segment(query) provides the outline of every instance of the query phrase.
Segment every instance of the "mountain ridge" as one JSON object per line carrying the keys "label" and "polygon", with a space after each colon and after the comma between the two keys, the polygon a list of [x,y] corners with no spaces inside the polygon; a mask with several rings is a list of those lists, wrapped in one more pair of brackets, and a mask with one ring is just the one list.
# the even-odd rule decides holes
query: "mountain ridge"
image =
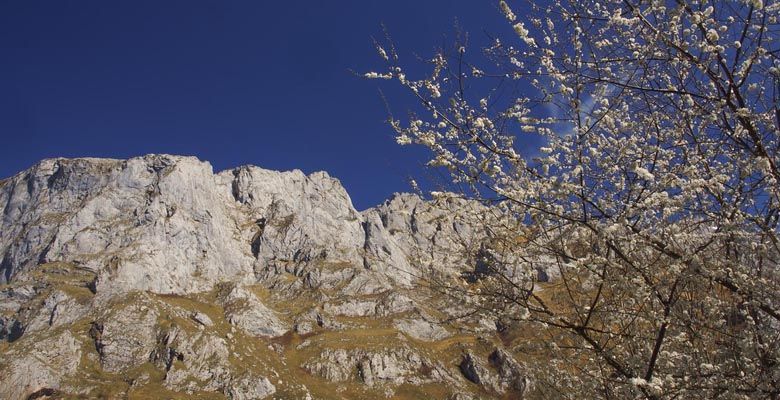
{"label": "mountain ridge", "polygon": [[[502,366],[481,367],[490,352],[501,351],[496,322],[482,316],[444,324],[470,307],[429,287],[433,280],[462,285],[462,275],[474,271],[478,254],[488,237],[474,216],[486,210],[480,203],[451,196],[430,202],[410,194],[396,194],[378,206],[358,212],[340,182],[325,172],[273,171],[249,165],[215,172],[209,163],[193,157],[154,154],[125,160],[92,158],[50,158],[0,182],[0,353],[5,355],[0,364],[0,396],[10,399],[36,395],[127,397],[139,396],[225,398],[346,398],[367,396],[461,398],[469,393],[485,398],[523,392],[529,383],[514,358],[501,356]],[[41,356],[56,361],[42,366]]]}

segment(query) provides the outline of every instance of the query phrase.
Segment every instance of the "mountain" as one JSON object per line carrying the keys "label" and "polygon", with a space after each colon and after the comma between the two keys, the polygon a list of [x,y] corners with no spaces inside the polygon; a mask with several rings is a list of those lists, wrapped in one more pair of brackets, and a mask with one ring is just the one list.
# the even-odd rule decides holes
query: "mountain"
{"label": "mountain", "polygon": [[521,398],[533,379],[524,374],[501,322],[471,311],[469,303],[441,288],[467,284],[464,278],[479,273],[481,252],[489,235],[474,216],[487,211],[481,204],[447,195],[430,202],[410,194],[398,194],[376,207],[358,213],[340,182],[325,173],[277,172],[250,166],[214,173],[210,165],[193,157],[150,155],[126,160],[100,159],[48,159],[0,183],[0,398],[201,398],[256,399],[429,398],[442,399]]}

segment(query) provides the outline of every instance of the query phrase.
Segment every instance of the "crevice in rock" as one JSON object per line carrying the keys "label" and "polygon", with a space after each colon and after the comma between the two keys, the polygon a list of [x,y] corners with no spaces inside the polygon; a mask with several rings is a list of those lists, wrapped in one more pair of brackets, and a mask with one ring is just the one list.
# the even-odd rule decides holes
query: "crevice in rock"
{"label": "crevice in rock", "polygon": [[104,345],[102,341],[102,336],[104,327],[102,323],[93,322],[91,326],[89,331],[89,335],[93,340],[97,352],[102,358],[104,354]]}
{"label": "crevice in rock", "polygon": [[363,231],[363,258],[362,256],[363,262],[363,267],[366,269],[370,269],[370,263],[368,257],[370,250],[370,231],[369,222],[366,220],[360,224]]}
{"label": "crevice in rock", "polygon": [[48,325],[51,326],[53,325],[57,310],[59,306],[59,303],[55,304],[50,313],[48,321]]}
{"label": "crevice in rock", "polygon": [[85,286],[93,295],[98,293],[97,292],[97,288],[99,281],[99,276],[96,275],[94,279],[93,279],[89,282],[87,282]]}
{"label": "crevice in rock", "polygon": [[61,190],[67,186],[68,175],[65,170],[66,168],[62,166],[60,162],[56,162],[56,169],[52,175],[47,178],[47,188],[52,191],[57,191]]}
{"label": "crevice in rock", "polygon": [[48,398],[48,397],[55,396],[58,394],[58,390],[51,388],[43,388],[36,391],[29,395],[26,399],[29,400]]}
{"label": "crevice in rock", "polygon": [[240,190],[239,183],[239,176],[241,169],[237,168],[231,171],[234,177],[231,183],[231,192],[233,197],[235,201],[242,203]]}
{"label": "crevice in rock", "polygon": [[0,331],[0,339],[5,339],[9,344],[17,340],[23,336],[25,328],[19,320],[13,319],[8,319],[4,324],[4,325]]}
{"label": "crevice in rock", "polygon": [[259,256],[260,249],[266,225],[266,218],[260,218],[255,221],[255,223],[259,229],[254,235],[250,243],[252,255],[257,259]]}
{"label": "crevice in rock", "polygon": [[415,234],[419,232],[418,220],[417,213],[417,207],[416,207],[414,208],[413,208],[411,213],[410,216],[410,226],[412,234]]}
{"label": "crevice in rock", "polygon": [[0,283],[9,283],[11,279],[13,270],[12,267],[12,263],[10,259],[10,254],[6,253],[0,263],[0,270],[2,273]]}

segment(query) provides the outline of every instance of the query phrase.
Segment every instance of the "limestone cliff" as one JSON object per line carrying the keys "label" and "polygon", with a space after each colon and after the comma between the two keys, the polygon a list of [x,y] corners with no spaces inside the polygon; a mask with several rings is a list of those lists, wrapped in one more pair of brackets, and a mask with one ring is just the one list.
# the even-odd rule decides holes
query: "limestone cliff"
{"label": "limestone cliff", "polygon": [[378,207],[358,213],[340,182],[324,173],[278,172],[250,166],[214,173],[210,165],[191,157],[151,155],[127,160],[93,159],[49,159],[0,183],[0,397],[12,399],[53,397],[287,399],[322,398],[487,398],[522,395],[529,381],[509,352],[501,348],[495,321],[460,319],[455,323],[442,323],[462,313],[466,306],[430,287],[430,280],[456,280],[474,269],[486,236],[480,225],[461,218],[454,210],[480,210],[480,204],[453,198],[434,203],[409,194],[397,195]]}

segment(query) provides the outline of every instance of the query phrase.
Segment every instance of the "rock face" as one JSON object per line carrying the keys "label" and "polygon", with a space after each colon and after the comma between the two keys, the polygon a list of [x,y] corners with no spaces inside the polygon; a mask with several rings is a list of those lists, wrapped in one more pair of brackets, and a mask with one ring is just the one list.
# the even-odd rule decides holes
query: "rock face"
{"label": "rock face", "polygon": [[[400,193],[378,207],[358,213],[340,182],[324,173],[278,172],[250,166],[214,173],[210,165],[192,157],[152,155],[125,160],[97,159],[49,159],[0,183],[0,398],[17,399],[55,395],[112,398],[132,396],[149,398],[209,395],[231,399],[373,397],[390,395],[403,385],[401,398],[445,398],[485,392],[468,382],[476,382],[492,393],[525,393],[531,382],[508,350],[496,350],[486,360],[470,355],[460,363],[458,355],[479,322],[459,320],[465,308],[421,284],[431,277],[457,282],[476,268],[487,237],[480,225],[465,217],[485,209],[477,203],[454,198],[434,202]],[[441,320],[458,320],[445,326]]]}
{"label": "rock face", "polygon": [[47,160],[5,182],[0,194],[3,229],[0,235],[0,251],[3,255],[0,271],[0,282],[9,282],[22,279],[40,263],[60,261],[72,263],[98,274],[97,285],[103,293],[126,293],[133,290],[147,290],[159,293],[188,293],[211,289],[216,277],[240,279],[250,276],[251,259],[245,248],[234,238],[240,236],[234,217],[236,207],[230,199],[230,181],[226,176],[213,174],[210,166],[193,158],[164,156],[150,156],[125,161],[84,159],[72,160]]}
{"label": "rock face", "polygon": [[109,372],[122,372],[138,366],[149,360],[151,354],[155,347],[157,334],[156,329],[158,314],[143,303],[135,303],[117,310],[111,310],[97,321],[93,323],[89,333],[94,341],[96,349],[100,357],[101,368]]}
{"label": "rock face", "polygon": [[364,235],[361,215],[352,207],[350,198],[340,183],[322,171],[306,176],[299,171],[281,173],[253,167],[242,167],[233,171],[232,192],[237,201],[248,208],[251,218],[256,221],[257,231],[252,240],[252,252],[256,258],[281,269],[291,264],[305,264],[318,259],[338,263],[361,263],[362,259],[359,251],[363,245]]}

